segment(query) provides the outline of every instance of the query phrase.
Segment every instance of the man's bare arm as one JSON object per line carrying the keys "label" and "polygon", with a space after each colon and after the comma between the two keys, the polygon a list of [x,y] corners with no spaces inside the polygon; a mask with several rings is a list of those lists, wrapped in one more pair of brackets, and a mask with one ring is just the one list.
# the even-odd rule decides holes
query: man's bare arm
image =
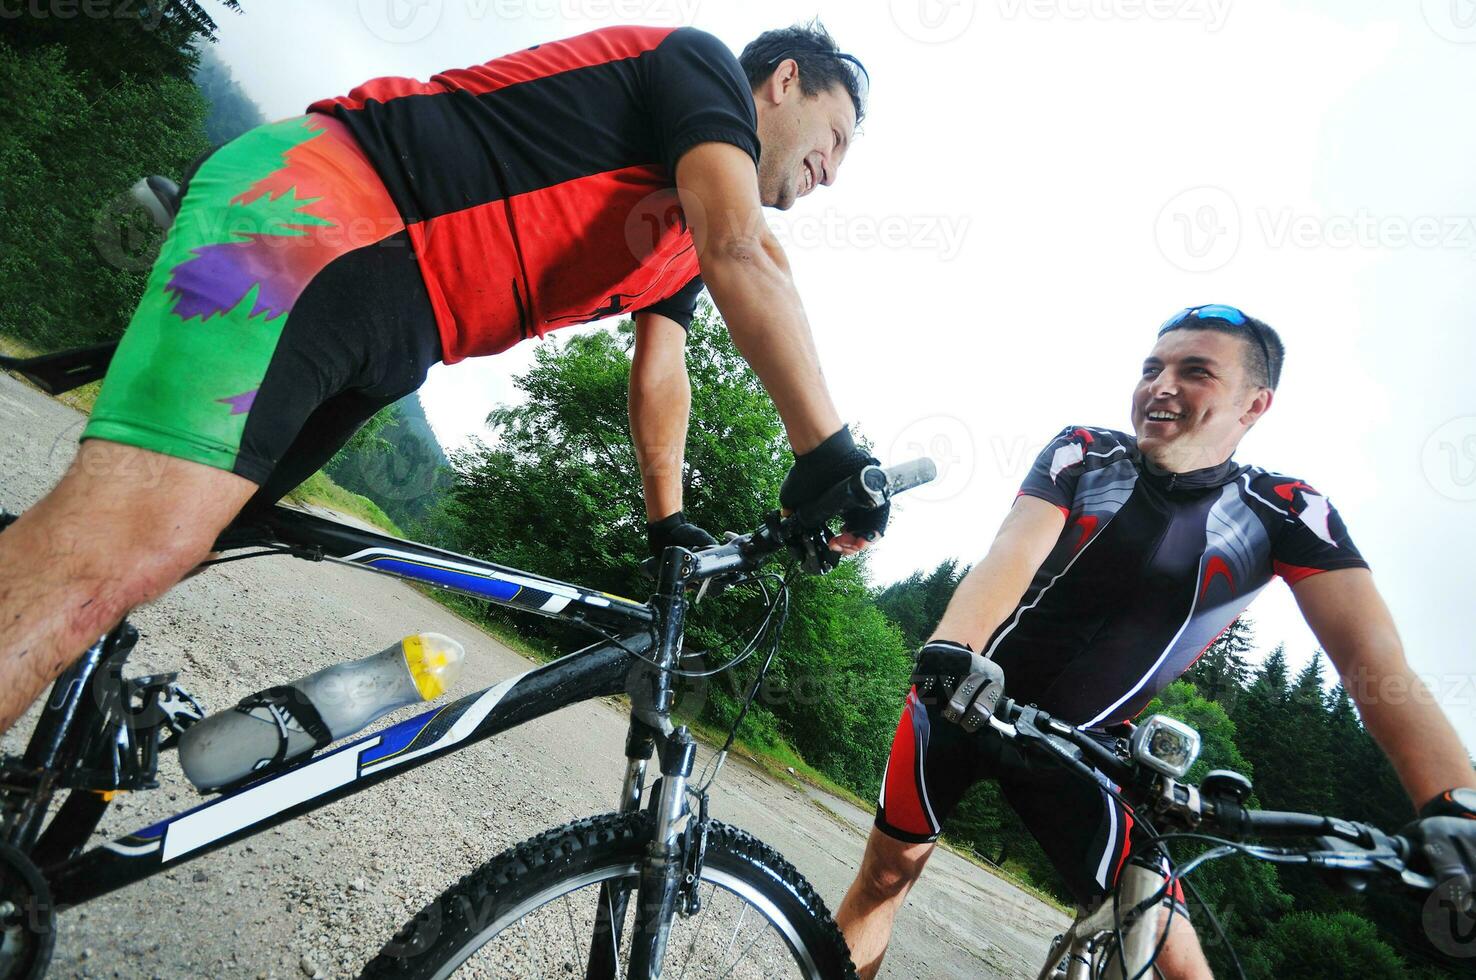
{"label": "man's bare arm", "polygon": [[1476,775],[1462,742],[1426,686],[1407,663],[1395,624],[1367,569],[1340,569],[1311,576],[1291,586],[1301,611],[1339,673],[1346,690],[1359,709],[1364,725],[1390,760],[1416,809],[1446,789],[1476,786]]}
{"label": "man's bare arm", "polygon": [[635,317],[635,341],[629,385],[629,418],[632,438],[641,475],[648,521],[657,522],[683,509],[682,472],[691,403],[691,389],[685,361],[686,332],[677,322],[656,313],[638,313]]}
{"label": "man's bare arm", "polygon": [[986,556],[970,570],[958,587],[932,637],[969,644],[976,651],[981,651],[995,630],[1013,610],[1028,587],[1035,573],[1054,547],[1065,524],[1065,516],[1058,506],[1036,497],[1023,495],[1018,498],[1003,522]]}
{"label": "man's bare arm", "polygon": [[791,445],[797,454],[809,451],[842,427],[820,368],[810,329],[783,250],[764,220],[753,158],[737,147],[726,143],[705,143],[685,153],[677,166],[676,181],[683,208],[697,248],[702,277],[740,352],[756,372],[784,422]]}

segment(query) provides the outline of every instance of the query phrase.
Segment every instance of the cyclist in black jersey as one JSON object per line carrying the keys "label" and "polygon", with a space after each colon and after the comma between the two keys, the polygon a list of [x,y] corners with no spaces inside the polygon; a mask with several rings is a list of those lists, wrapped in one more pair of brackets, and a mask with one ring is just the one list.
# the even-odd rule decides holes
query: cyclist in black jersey
{"label": "cyclist in black jersey", "polygon": [[[1183,673],[1273,577],[1283,577],[1417,808],[1429,856],[1450,876],[1476,874],[1476,778],[1462,743],[1433,700],[1413,696],[1396,704],[1370,695],[1388,682],[1423,691],[1404,657],[1394,623],[1341,519],[1326,497],[1302,480],[1233,461],[1239,441],[1272,405],[1284,349],[1272,328],[1229,306],[1187,309],[1164,325],[1132,396],[1133,435],[1096,427],[1068,426],[1040,453],[987,556],[963,579],[931,641],[923,647],[896,734],[863,864],[836,915],[864,979],[878,972],[896,911],[920,874],[944,822],[974,781],[994,778],[1082,906],[1091,906],[1108,894],[1126,858],[1132,818],[1106,792],[1059,768],[1026,766],[987,727],[971,734],[941,715],[952,691],[929,686],[928,680],[966,677],[976,656],[991,657],[1003,667],[1008,695],[1083,727],[1104,729],[1133,719],[1159,691]],[[1158,966],[1165,977],[1209,977],[1209,969],[1192,928],[1173,927]]]}

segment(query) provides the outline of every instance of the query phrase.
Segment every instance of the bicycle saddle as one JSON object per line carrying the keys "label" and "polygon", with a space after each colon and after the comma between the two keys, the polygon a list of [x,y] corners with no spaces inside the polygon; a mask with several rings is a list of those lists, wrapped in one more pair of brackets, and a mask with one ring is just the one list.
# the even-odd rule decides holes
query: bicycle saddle
{"label": "bicycle saddle", "polygon": [[156,225],[162,229],[167,229],[172,223],[179,210],[182,193],[180,186],[172,180],[160,175],[150,175],[139,180],[130,188],[130,194],[149,214]]}

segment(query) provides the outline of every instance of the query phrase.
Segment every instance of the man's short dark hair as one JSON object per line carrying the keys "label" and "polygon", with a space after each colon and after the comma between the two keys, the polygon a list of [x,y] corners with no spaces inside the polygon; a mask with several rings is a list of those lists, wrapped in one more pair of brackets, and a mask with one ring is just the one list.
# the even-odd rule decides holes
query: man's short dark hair
{"label": "man's short dark hair", "polygon": [[1188,310],[1176,320],[1172,320],[1161,329],[1159,335],[1181,330],[1199,330],[1217,332],[1237,337],[1242,340],[1244,349],[1244,362],[1249,379],[1255,384],[1275,390],[1278,386],[1284,358],[1285,348],[1277,332],[1265,322],[1243,313],[1243,322],[1236,323],[1210,313],[1211,306],[1200,316],[1198,310]]}
{"label": "man's short dark hair", "polygon": [[801,90],[806,97],[814,97],[839,85],[852,99],[858,126],[865,114],[864,96],[859,74],[865,74],[858,62],[843,54],[834,40],[817,18],[809,23],[765,32],[745,47],[738,58],[752,89],[756,89],[769,78],[784,59],[794,59],[798,65]]}

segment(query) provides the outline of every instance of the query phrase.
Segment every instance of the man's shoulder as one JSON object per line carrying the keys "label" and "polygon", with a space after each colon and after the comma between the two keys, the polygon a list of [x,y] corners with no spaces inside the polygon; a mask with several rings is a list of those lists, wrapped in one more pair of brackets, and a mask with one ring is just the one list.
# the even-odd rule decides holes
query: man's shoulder
{"label": "man's shoulder", "polygon": [[1240,480],[1252,498],[1289,518],[1300,515],[1309,508],[1315,511],[1324,510],[1328,505],[1326,495],[1318,488],[1303,478],[1253,465],[1244,465]]}
{"label": "man's shoulder", "polygon": [[1136,452],[1136,440],[1132,435],[1107,428],[1074,424],[1063,427],[1051,441],[1051,447],[1074,445],[1082,447],[1084,457],[1089,458],[1131,458]]}
{"label": "man's shoulder", "polygon": [[1299,491],[1322,494],[1303,478],[1252,464],[1243,464],[1241,478],[1249,488],[1259,493],[1272,495],[1277,501],[1284,503],[1291,500]]}
{"label": "man's shoulder", "polygon": [[1063,473],[1079,476],[1102,468],[1126,464],[1131,466],[1136,456],[1136,444],[1134,438],[1119,431],[1093,426],[1067,425],[1047,445],[1035,463],[1055,483]]}

